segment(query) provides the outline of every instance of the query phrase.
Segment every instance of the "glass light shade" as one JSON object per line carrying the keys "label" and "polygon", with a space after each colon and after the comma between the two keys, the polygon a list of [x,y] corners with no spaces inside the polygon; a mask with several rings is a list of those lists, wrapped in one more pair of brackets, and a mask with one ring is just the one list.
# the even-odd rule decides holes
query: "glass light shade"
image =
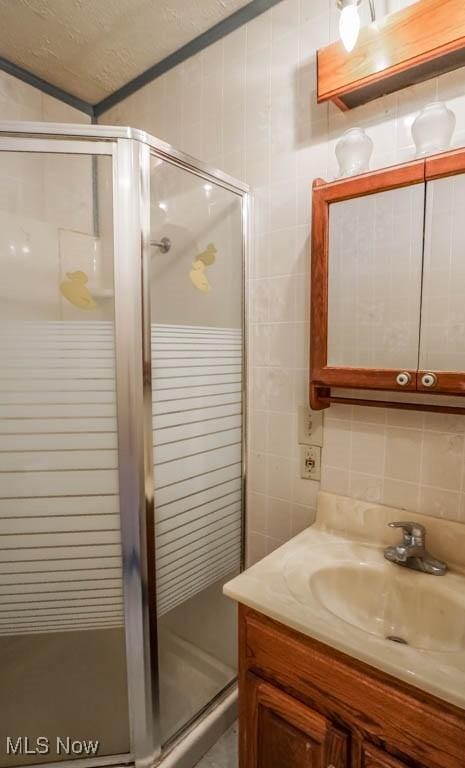
{"label": "glass light shade", "polygon": [[345,48],[348,52],[352,51],[358,38],[360,27],[360,19],[357,4],[350,2],[342,7],[339,22],[339,31],[341,39]]}
{"label": "glass light shade", "polygon": [[416,158],[443,151],[449,148],[453,133],[455,128],[456,120],[454,112],[448,108],[446,104],[442,102],[433,102],[426,105],[417,116],[414,121],[411,129],[412,135],[416,148]]}
{"label": "glass light shade", "polygon": [[373,143],[371,138],[366,134],[364,130],[358,127],[354,127],[345,131],[337,143],[335,148],[335,152],[339,167],[339,177],[345,177],[350,176],[368,171],[370,158],[373,150]]}

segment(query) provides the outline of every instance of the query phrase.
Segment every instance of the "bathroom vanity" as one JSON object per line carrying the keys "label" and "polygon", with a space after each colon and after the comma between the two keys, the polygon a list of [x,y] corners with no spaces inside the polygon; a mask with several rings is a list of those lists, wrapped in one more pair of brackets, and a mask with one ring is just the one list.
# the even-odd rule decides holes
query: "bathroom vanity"
{"label": "bathroom vanity", "polygon": [[[451,571],[440,577],[414,572],[385,561],[382,547],[398,540],[399,534],[388,529],[386,523],[399,518],[399,510],[320,493],[316,524],[225,585],[225,593],[239,602],[240,632],[239,638],[240,768],[460,768],[465,765],[465,625],[464,566],[465,525],[426,518],[431,550],[451,564]],[[419,523],[421,515],[408,514]]]}
{"label": "bathroom vanity", "polygon": [[465,712],[458,709],[330,648],[241,605],[239,610],[240,624],[240,734],[241,768],[386,768],[462,768],[465,764]]}

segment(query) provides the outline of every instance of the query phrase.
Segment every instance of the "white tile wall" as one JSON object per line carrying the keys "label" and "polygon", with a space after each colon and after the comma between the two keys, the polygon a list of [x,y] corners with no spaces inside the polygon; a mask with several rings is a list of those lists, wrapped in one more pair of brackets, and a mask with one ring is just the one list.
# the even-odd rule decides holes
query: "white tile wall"
{"label": "white tile wall", "polygon": [[38,121],[59,122],[90,123],[90,117],[79,110],[75,109],[4,72],[0,70],[0,120],[21,120]]}
{"label": "white tile wall", "polygon": [[[90,163],[82,163],[82,158],[67,158],[67,173],[64,179],[63,170],[64,162],[56,164],[49,158],[23,155],[20,162],[17,155],[3,154],[0,166],[0,180],[1,184],[0,205],[3,212],[20,213],[26,217],[40,221],[59,222],[60,225],[82,230],[89,220],[89,175]],[[87,115],[64,104],[21,81],[5,73],[0,71],[0,120],[20,120],[89,123],[90,119]],[[69,176],[72,172],[75,184],[69,185]],[[75,174],[79,169],[79,177]]]}
{"label": "white tile wall", "polygon": [[[344,128],[362,124],[374,141],[373,167],[380,167],[413,157],[410,126],[421,105],[438,97],[447,100],[457,117],[456,144],[465,144],[465,68],[344,113],[329,105],[315,104],[315,51],[337,36],[338,14],[334,0],[283,0],[280,4],[138,92],[102,116],[101,123],[130,124],[146,130],[250,183],[255,191],[255,248],[250,285],[251,325],[249,555],[253,561],[307,525],[313,515],[318,484],[298,479],[295,408],[307,399],[308,268],[311,182],[316,176],[332,179],[337,171],[333,148]],[[465,520],[464,469],[463,449],[465,421],[445,416],[341,406],[326,412],[322,484],[325,489],[404,507]],[[408,4],[405,0],[376,0],[378,16]],[[361,6],[366,18],[368,3]]]}
{"label": "white tile wall", "polygon": [[[67,315],[67,305],[62,302],[58,286],[67,270],[86,269],[92,277],[92,266],[95,260],[93,228],[92,185],[92,162],[84,156],[16,153],[2,153],[0,165],[0,214],[3,236],[0,243],[0,264],[4,277],[2,285],[3,315],[11,319],[57,319],[61,314]],[[90,123],[89,117],[7,74],[0,71],[0,120],[22,120]],[[107,158],[101,158],[100,165],[104,171]],[[105,179],[109,174],[101,173]]]}
{"label": "white tile wall", "polygon": [[465,420],[461,416],[398,411],[387,409],[373,410],[379,421],[370,423],[371,412],[364,407],[336,406],[327,411],[325,422],[325,443],[322,485],[324,489],[425,513],[465,521],[465,455],[464,450]]}

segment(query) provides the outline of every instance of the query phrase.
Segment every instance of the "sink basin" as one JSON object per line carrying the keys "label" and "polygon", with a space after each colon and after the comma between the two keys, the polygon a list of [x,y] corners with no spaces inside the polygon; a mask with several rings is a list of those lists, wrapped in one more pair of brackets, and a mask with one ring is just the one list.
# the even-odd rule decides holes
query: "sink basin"
{"label": "sink basin", "polygon": [[420,573],[387,561],[382,554],[385,546],[399,541],[398,534],[386,531],[388,522],[403,519],[406,512],[320,491],[318,499],[316,523],[238,576],[225,587],[225,593],[242,604],[295,631],[397,678],[465,710],[465,524],[442,519],[414,517],[415,522],[427,521],[427,543],[433,554],[448,563],[450,569],[443,577]]}
{"label": "sink basin", "polygon": [[437,577],[418,573],[386,563],[377,564],[358,562],[353,564],[344,564],[321,568],[312,574],[308,582],[309,590],[320,604],[339,619],[372,635],[412,646],[418,649],[442,652],[457,652],[465,649],[465,579],[452,574],[442,577]]}

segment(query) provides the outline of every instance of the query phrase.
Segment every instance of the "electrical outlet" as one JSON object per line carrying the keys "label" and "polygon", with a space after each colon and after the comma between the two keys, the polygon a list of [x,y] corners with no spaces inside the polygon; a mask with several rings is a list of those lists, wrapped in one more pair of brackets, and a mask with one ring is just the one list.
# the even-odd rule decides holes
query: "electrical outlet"
{"label": "electrical outlet", "polygon": [[323,446],[323,411],[312,411],[308,406],[299,406],[297,415],[298,419],[298,443],[301,445],[308,445]]}
{"label": "electrical outlet", "polygon": [[321,470],[321,447],[312,445],[310,446],[301,446],[300,451],[300,475],[302,479],[320,480]]}

